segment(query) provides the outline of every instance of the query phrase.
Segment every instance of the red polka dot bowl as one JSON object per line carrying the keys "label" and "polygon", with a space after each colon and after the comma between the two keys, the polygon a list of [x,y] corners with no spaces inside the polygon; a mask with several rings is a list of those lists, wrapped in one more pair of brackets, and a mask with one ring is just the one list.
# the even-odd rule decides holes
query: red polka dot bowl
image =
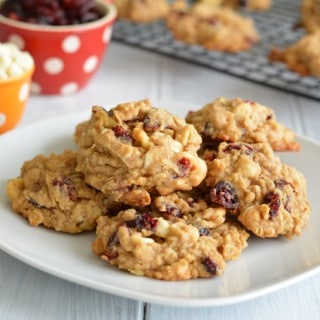
{"label": "red polka dot bowl", "polygon": [[[61,26],[42,25],[19,21],[0,15],[0,41],[5,42],[11,42],[17,45],[19,49],[27,51],[31,54],[35,62],[35,71],[32,79],[31,92],[34,94],[50,94],[63,95],[76,93],[86,85],[98,69],[103,59],[106,50],[111,39],[113,24],[116,18],[116,8],[112,3],[105,0],[97,0],[96,3],[98,9],[102,16],[98,19],[94,21],[80,24]],[[0,6],[4,1],[0,0]]]}

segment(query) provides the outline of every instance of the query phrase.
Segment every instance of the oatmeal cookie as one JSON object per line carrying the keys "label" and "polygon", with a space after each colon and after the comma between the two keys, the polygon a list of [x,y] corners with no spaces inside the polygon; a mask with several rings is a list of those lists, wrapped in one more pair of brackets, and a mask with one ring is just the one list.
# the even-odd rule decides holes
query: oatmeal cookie
{"label": "oatmeal cookie", "polygon": [[141,23],[148,23],[166,17],[169,11],[169,4],[167,0],[114,0],[114,4],[116,5],[118,12],[118,17],[122,19],[126,19],[134,22]]}
{"label": "oatmeal cookie", "polygon": [[200,233],[202,232],[206,233],[207,228],[215,228],[224,223],[226,219],[226,209],[220,206],[217,206],[213,204],[206,194],[197,190],[193,190],[191,191],[178,191],[165,196],[161,196],[153,198],[152,206],[158,210],[161,215],[167,219],[182,218],[188,223],[198,227]]}
{"label": "oatmeal cookie", "polygon": [[230,52],[237,52],[250,49],[252,45],[258,41],[258,34],[254,26],[253,20],[241,16],[237,13],[230,9],[226,8],[211,6],[207,4],[197,3],[189,7],[181,2],[173,5],[167,19],[167,25],[175,39],[191,44],[198,44],[208,49]]}
{"label": "oatmeal cookie", "polygon": [[229,100],[222,97],[212,102],[207,104],[199,110],[195,111],[190,111],[186,117],[188,123],[193,124],[202,137],[204,142],[203,147],[210,146],[214,149],[221,141],[232,142],[242,141],[247,143],[268,142],[275,151],[298,151],[300,147],[299,143],[296,141],[294,132],[290,129],[285,127],[277,121],[274,113],[271,109],[252,101],[244,100],[238,98]]}
{"label": "oatmeal cookie", "polygon": [[268,143],[248,144],[240,142],[234,143],[223,142],[219,146],[218,154],[214,160],[208,163],[208,175],[205,182],[208,188],[208,192],[213,202],[226,208],[230,214],[234,214],[245,227],[261,238],[283,236],[291,238],[295,235],[300,235],[301,231],[308,221],[310,210],[307,198],[306,185],[303,175],[293,168],[281,163],[280,159],[274,154],[272,149]]}
{"label": "oatmeal cookie", "polygon": [[97,237],[92,246],[94,252],[110,264],[129,271],[134,274],[165,280],[185,280],[195,278],[207,278],[220,275],[224,272],[227,258],[231,258],[247,246],[248,235],[245,231],[230,223],[216,229],[210,230],[205,234],[201,234],[198,228],[188,223],[183,219],[179,218],[167,220],[160,216],[155,211],[148,211],[140,212],[134,209],[128,209],[120,212],[116,217],[102,217],[98,218]]}
{"label": "oatmeal cookie", "polygon": [[7,184],[7,194],[12,203],[12,208],[27,219],[31,225],[36,226],[40,225],[60,231],[71,233],[78,233],[83,231],[95,229],[97,217],[106,214],[107,204],[108,200],[105,195],[89,186],[85,183],[83,175],[75,170],[76,166],[77,153],[68,149],[64,153],[57,155],[52,153],[48,158],[43,155],[39,155],[23,164],[20,176],[14,179],[9,180]]}
{"label": "oatmeal cookie", "polygon": [[304,36],[296,42],[284,49],[274,48],[270,51],[269,57],[270,61],[277,61],[285,63],[288,67],[291,70],[298,73],[303,76],[309,76],[320,77],[320,30],[312,34],[309,34]]}
{"label": "oatmeal cookie", "polygon": [[196,154],[201,144],[201,138],[195,129],[193,125],[187,124],[184,120],[172,115],[163,109],[153,107],[148,100],[121,104],[108,111],[100,107],[93,107],[92,114],[89,124],[82,126],[80,137],[76,138],[80,149],[79,153],[77,170],[84,173],[87,183],[108,195],[116,201],[135,206],[147,206],[151,200],[150,194],[166,195],[176,190],[190,190],[201,183],[206,176],[207,168],[205,162]]}
{"label": "oatmeal cookie", "polygon": [[186,223],[195,227],[198,229],[200,236],[207,235],[211,235],[218,241],[219,245],[218,249],[225,260],[234,260],[239,257],[243,249],[247,246],[246,241],[249,235],[243,229],[240,225],[230,221],[226,221],[226,209],[223,207],[213,203],[208,196],[207,200],[201,189],[198,189],[187,192],[176,192],[166,196],[161,196],[154,199],[152,204],[161,216],[168,220],[171,220],[177,218],[183,219]]}
{"label": "oatmeal cookie", "polygon": [[210,5],[217,6],[224,6],[229,7],[235,9],[241,8],[245,8],[251,10],[258,11],[265,10],[269,9],[273,1],[269,0],[199,0],[199,2],[206,3]]}
{"label": "oatmeal cookie", "polygon": [[301,16],[302,22],[301,20],[302,25],[307,31],[308,32],[312,33],[317,31],[320,30],[320,4],[319,0],[304,0],[302,1],[301,12]]}

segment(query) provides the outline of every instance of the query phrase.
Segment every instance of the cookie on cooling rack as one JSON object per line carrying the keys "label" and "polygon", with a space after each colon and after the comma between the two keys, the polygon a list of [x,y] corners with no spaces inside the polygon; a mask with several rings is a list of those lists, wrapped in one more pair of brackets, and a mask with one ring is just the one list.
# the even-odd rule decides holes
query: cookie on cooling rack
{"label": "cookie on cooling rack", "polygon": [[221,275],[226,267],[226,260],[235,259],[247,245],[249,234],[238,225],[230,222],[226,222],[213,229],[202,229],[187,222],[182,218],[166,219],[155,209],[146,209],[142,211],[137,209],[129,209],[122,211],[115,217],[98,217],[97,236],[92,247],[94,252],[110,264],[129,271],[134,274],[165,280],[185,280],[195,278],[206,278]]}
{"label": "cookie on cooling rack", "polygon": [[118,17],[121,19],[126,19],[130,21],[141,23],[149,23],[162,18],[166,17],[169,11],[169,4],[167,0],[114,0],[114,4],[116,5],[118,12]]}
{"label": "cookie on cooling rack", "polygon": [[239,8],[245,8],[251,10],[256,10],[260,11],[261,10],[265,10],[269,9],[273,1],[269,0],[199,0],[199,2],[205,3],[216,6],[224,6],[236,9]]}
{"label": "cookie on cooling rack", "polygon": [[303,27],[309,32],[315,32],[319,30],[320,28],[320,2],[317,0],[304,0],[302,1],[301,10],[301,22]]}
{"label": "cookie on cooling rack", "polygon": [[309,76],[320,77],[320,29],[319,31],[306,35],[301,38],[295,43],[283,49],[273,48],[270,53],[269,56],[270,61],[277,61],[285,63],[288,67],[291,70],[298,73],[303,76]]}
{"label": "cookie on cooling rack", "polygon": [[274,112],[271,109],[253,101],[245,100],[239,98],[233,99],[226,99],[221,97],[210,103],[196,111],[190,111],[185,118],[188,123],[193,124],[203,139],[203,149],[212,147],[213,150],[221,141],[234,142],[240,141],[249,143],[268,142],[275,151],[295,151],[299,150],[300,146],[296,140],[294,132],[290,129],[277,122]]}
{"label": "cookie on cooling rack", "polygon": [[36,156],[31,160],[24,163],[22,167],[20,176],[14,179],[9,180],[7,184],[7,190],[8,196],[12,203],[12,208],[27,219],[31,225],[37,226],[40,225],[63,232],[74,233],[95,229],[97,217],[106,214],[108,200],[105,195],[89,186],[84,181],[84,176],[75,170],[77,162],[77,153],[68,149],[63,153],[58,155],[52,154],[48,157],[41,155]]}
{"label": "cookie on cooling rack", "polygon": [[224,142],[219,145],[219,149],[215,159],[208,163],[208,175],[205,181],[212,202],[227,209],[229,213],[235,215],[242,225],[256,235],[263,238],[276,237],[283,235],[289,239],[296,235],[300,235],[302,230],[309,220],[310,209],[307,197],[305,178],[296,169],[281,163],[280,159],[274,154],[272,149],[268,143],[248,144],[239,142],[235,143],[228,143]]}
{"label": "cookie on cooling rack", "polygon": [[108,111],[101,107],[93,107],[91,119],[87,122],[78,125],[81,127],[76,129],[75,140],[80,147],[77,170],[83,173],[88,184],[101,191],[116,201],[135,206],[145,206],[150,204],[151,194],[165,195],[177,190],[190,190],[201,183],[206,175],[207,169],[205,162],[198,156],[197,152],[201,145],[201,138],[193,126],[165,110],[152,106],[149,100],[120,104]]}
{"label": "cookie on cooling rack", "polygon": [[253,20],[242,16],[230,9],[226,8],[211,6],[204,3],[196,3],[189,7],[182,1],[177,1],[172,7],[167,19],[167,25],[173,36],[176,39],[189,44],[199,44],[207,49],[231,52],[237,52],[250,49],[252,45],[259,40],[258,32],[256,31]]}

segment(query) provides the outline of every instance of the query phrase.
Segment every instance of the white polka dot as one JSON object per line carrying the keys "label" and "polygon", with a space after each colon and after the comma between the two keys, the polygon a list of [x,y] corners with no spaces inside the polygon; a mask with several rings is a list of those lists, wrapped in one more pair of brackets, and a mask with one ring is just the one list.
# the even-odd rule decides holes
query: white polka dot
{"label": "white polka dot", "polygon": [[96,67],[98,62],[98,60],[97,56],[89,56],[91,57],[87,58],[83,66],[83,71],[87,73],[89,73],[93,71]]}
{"label": "white polka dot", "polygon": [[4,113],[0,113],[0,127],[4,125],[6,121],[6,115]]}
{"label": "white polka dot", "polygon": [[42,88],[41,87],[38,83],[34,82],[32,82],[31,87],[31,93],[34,94],[40,94],[42,92]]}
{"label": "white polka dot", "polygon": [[112,27],[108,26],[107,26],[104,31],[103,33],[102,40],[103,43],[108,43],[110,41],[112,34]]}
{"label": "white polka dot", "polygon": [[24,40],[20,35],[16,34],[11,34],[8,39],[9,42],[13,43],[21,50],[23,50],[25,47],[25,42]]}
{"label": "white polka dot", "polygon": [[60,90],[60,93],[64,95],[71,94],[75,93],[78,89],[78,84],[74,82],[69,82],[71,83],[68,83],[62,86]]}
{"label": "white polka dot", "polygon": [[44,63],[44,67],[45,71],[49,74],[58,74],[62,72],[64,68],[64,63],[60,58],[52,57],[53,58],[48,58]]}
{"label": "white polka dot", "polygon": [[81,42],[79,37],[74,35],[72,35],[65,38],[62,43],[62,48],[65,53],[73,53],[77,51],[80,48]]}
{"label": "white polka dot", "polygon": [[25,102],[27,100],[29,92],[29,83],[24,83],[21,87],[19,91],[19,99],[21,102]]}

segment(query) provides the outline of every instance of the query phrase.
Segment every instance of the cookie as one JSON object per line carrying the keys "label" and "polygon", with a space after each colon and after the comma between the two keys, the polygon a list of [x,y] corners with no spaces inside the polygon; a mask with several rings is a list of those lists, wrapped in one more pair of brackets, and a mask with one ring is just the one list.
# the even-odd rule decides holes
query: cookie
{"label": "cookie", "polygon": [[198,227],[199,230],[205,233],[208,228],[211,229],[215,228],[222,224],[226,221],[226,211],[224,207],[214,205],[208,197],[206,200],[206,194],[197,190],[184,192],[178,191],[165,196],[159,196],[154,199],[152,204],[154,208],[159,211],[160,214],[167,219],[183,218],[188,223]]}
{"label": "cookie", "polygon": [[269,9],[273,1],[269,0],[199,0],[199,2],[206,3],[210,5],[217,6],[224,6],[229,7],[234,9],[243,8],[256,11],[260,11]]}
{"label": "cookie", "polygon": [[161,216],[168,220],[171,220],[177,218],[183,219],[186,223],[197,228],[201,236],[205,235],[209,235],[215,238],[219,244],[218,249],[225,260],[234,260],[239,257],[243,249],[247,246],[246,242],[249,236],[240,225],[237,224],[226,219],[226,209],[223,207],[212,202],[210,197],[206,197],[205,193],[202,192],[202,188],[192,190],[191,192],[176,192],[166,196],[156,197],[153,201],[153,206]]}
{"label": "cookie", "polygon": [[120,19],[124,19],[139,23],[149,23],[162,18],[166,17],[169,11],[169,4],[167,0],[155,0],[157,1],[151,0],[114,0],[114,3],[117,8],[118,12],[118,16]]}
{"label": "cookie", "polygon": [[229,52],[236,52],[249,50],[253,44],[257,42],[259,38],[252,19],[240,16],[239,14],[230,9],[226,8],[211,6],[207,4],[197,3],[189,7],[181,2],[179,2],[172,7],[167,19],[167,25],[173,36],[176,39],[189,44],[198,44],[209,50],[215,50]]}
{"label": "cookie", "polygon": [[300,146],[296,139],[294,132],[290,129],[277,122],[274,112],[270,109],[256,102],[238,98],[234,99],[226,99],[221,97],[210,103],[196,111],[190,111],[185,118],[188,123],[193,124],[202,137],[204,143],[203,148],[212,147],[210,148],[215,149],[221,141],[232,142],[242,142],[251,143],[266,142],[270,144],[275,151],[298,151]]}
{"label": "cookie", "polygon": [[301,231],[308,221],[310,210],[307,195],[305,178],[296,169],[281,163],[280,159],[274,154],[270,145],[266,143],[248,144],[240,142],[232,143],[222,142],[219,147],[215,160],[208,162],[208,175],[205,182],[212,202],[227,209],[229,214],[235,215],[245,228],[251,231],[256,235],[263,238],[276,237],[283,235],[289,239],[296,235],[300,235]]}
{"label": "cookie", "polygon": [[27,219],[31,225],[35,226],[42,225],[62,232],[75,233],[95,229],[97,217],[106,214],[108,199],[100,192],[92,188],[85,183],[83,175],[75,170],[76,166],[77,152],[68,150],[61,154],[52,154],[48,157],[41,155],[36,156],[31,160],[24,163],[22,167],[20,176],[14,179],[9,180],[7,184],[7,193],[12,205],[13,210]]}
{"label": "cookie", "polygon": [[128,209],[120,212],[116,217],[102,217],[98,218],[97,237],[92,246],[93,252],[109,263],[137,275],[141,275],[153,278],[172,281],[196,278],[208,278],[220,275],[224,272],[226,265],[226,257],[232,257],[233,247],[239,247],[239,252],[246,247],[248,235],[245,231],[230,223],[209,231],[205,234],[201,234],[196,226],[189,224],[182,218],[166,220],[154,210],[147,210],[140,212],[135,209]]}
{"label": "cookie", "polygon": [[269,54],[269,58],[272,62],[276,61],[285,63],[288,67],[291,70],[298,73],[303,76],[309,76],[320,77],[320,30],[312,34],[308,34],[299,39],[299,40],[286,48],[282,49],[277,48],[273,48]]}
{"label": "cookie", "polygon": [[312,33],[317,31],[320,30],[320,4],[318,0],[304,0],[302,1],[301,10],[301,22],[302,26],[307,30],[305,31]]}
{"label": "cookie", "polygon": [[192,125],[162,109],[153,107],[148,100],[121,104],[107,111],[101,107],[93,107],[90,121],[85,125],[81,124],[80,137],[75,138],[80,148],[79,153],[77,170],[84,174],[86,182],[95,188],[105,193],[116,201],[135,206],[145,206],[151,203],[151,194],[165,195],[178,190],[190,190],[201,183],[206,176],[207,168],[205,162],[196,154],[201,144],[201,137]]}

